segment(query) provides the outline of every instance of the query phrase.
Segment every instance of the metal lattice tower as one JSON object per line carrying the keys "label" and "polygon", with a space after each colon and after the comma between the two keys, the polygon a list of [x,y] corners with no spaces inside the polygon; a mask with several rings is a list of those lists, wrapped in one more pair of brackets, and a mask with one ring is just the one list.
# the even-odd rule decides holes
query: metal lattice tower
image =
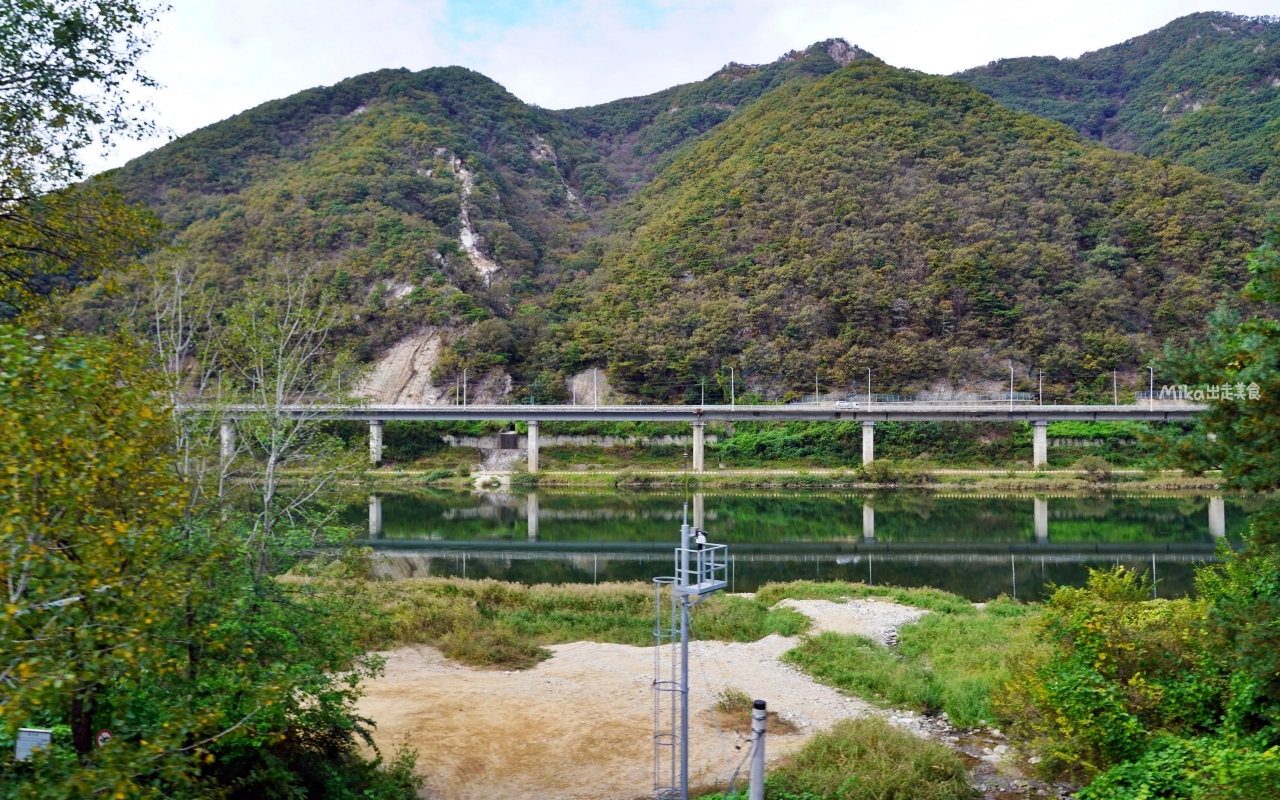
{"label": "metal lattice tower", "polygon": [[712,594],[727,586],[727,546],[710,544],[690,545],[697,531],[687,522],[688,509],[686,503],[680,545],[675,551],[675,577],[654,577],[655,594],[654,719],[654,797],[660,800],[688,800],[688,652],[690,628],[690,609]]}

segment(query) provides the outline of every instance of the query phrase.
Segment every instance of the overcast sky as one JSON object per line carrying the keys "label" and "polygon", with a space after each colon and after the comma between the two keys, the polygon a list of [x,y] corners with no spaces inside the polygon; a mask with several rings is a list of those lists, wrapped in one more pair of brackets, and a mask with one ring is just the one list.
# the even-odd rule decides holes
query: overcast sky
{"label": "overcast sky", "polygon": [[[1000,58],[1033,55],[1069,57],[1120,42],[1197,10],[1226,10],[1251,16],[1279,11],[1277,0],[1233,0],[1230,8],[1189,0],[609,0],[171,0],[173,6],[157,27],[156,45],[144,65],[165,87],[154,96],[155,118],[169,133],[179,136],[264,102],[380,68],[463,65],[491,77],[523,100],[549,108],[573,107],[653,92],[672,85],[702,79],[729,62],[762,63],[825,38],[842,37],[895,65],[946,74]],[[122,142],[107,158],[91,157],[92,167],[116,166],[164,141]]]}

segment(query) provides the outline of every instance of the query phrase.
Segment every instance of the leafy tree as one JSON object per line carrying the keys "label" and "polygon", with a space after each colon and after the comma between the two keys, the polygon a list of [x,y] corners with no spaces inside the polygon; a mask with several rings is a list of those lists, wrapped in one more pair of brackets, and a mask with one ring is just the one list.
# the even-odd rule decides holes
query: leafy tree
{"label": "leafy tree", "polygon": [[[61,785],[63,796],[89,796],[108,791],[141,797],[144,783],[154,777],[176,778],[201,747],[192,747],[191,733],[206,730],[206,710],[175,705],[158,711],[164,723],[140,729],[131,703],[107,710],[112,696],[145,691],[149,682],[172,671],[164,628],[172,609],[181,604],[189,583],[174,571],[166,535],[184,507],[183,485],[172,472],[161,468],[170,441],[165,411],[157,383],[126,344],[103,339],[47,338],[7,326],[0,329],[0,452],[6,465],[3,477],[4,522],[0,529],[0,566],[6,591],[6,607],[0,622],[0,706],[7,736],[23,725],[66,720],[75,757],[46,753],[32,766],[31,780]],[[109,748],[94,749],[97,727],[109,727],[120,736]],[[40,791],[31,785],[17,795],[34,797]]]}
{"label": "leafy tree", "polygon": [[134,0],[16,0],[0,6],[0,310],[29,307],[33,295],[46,294],[62,280],[91,279],[106,268],[118,264],[121,256],[151,243],[156,233],[148,215],[128,206],[114,189],[98,180],[83,186],[68,186],[84,177],[81,150],[95,142],[105,147],[120,136],[144,137],[155,129],[142,115],[146,107],[133,99],[129,89],[156,85],[137,65],[151,45],[147,30],[160,13],[161,6]]}

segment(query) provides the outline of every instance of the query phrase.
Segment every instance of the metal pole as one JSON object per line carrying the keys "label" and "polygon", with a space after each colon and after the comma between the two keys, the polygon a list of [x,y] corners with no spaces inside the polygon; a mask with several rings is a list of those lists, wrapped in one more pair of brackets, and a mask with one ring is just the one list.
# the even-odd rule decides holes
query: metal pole
{"label": "metal pole", "polygon": [[870,367],[867,368],[868,377],[867,386],[868,390],[867,405],[869,411],[872,403],[872,397],[871,393],[872,387],[872,371]]}
{"label": "metal pole", "polygon": [[701,405],[705,406],[705,378],[703,378],[701,382]]}
{"label": "metal pole", "polygon": [[467,404],[467,369],[464,368],[462,379],[462,404],[465,408]]}
{"label": "metal pole", "polygon": [[1010,383],[1009,404],[1011,410],[1013,406],[1014,372],[1011,360],[1009,368],[1010,372]]}
{"label": "metal pole", "polygon": [[1113,405],[1118,405],[1117,371],[1113,368]]}
{"label": "metal pole", "polygon": [[[689,690],[688,675],[689,621],[689,605],[687,595],[681,598],[681,667],[680,686],[681,708],[681,755],[680,800],[689,800],[688,783],[688,737],[689,733],[688,718],[688,694]],[[687,562],[687,552],[685,556]]]}
{"label": "metal pole", "polygon": [[1043,406],[1043,368],[1039,372],[1039,405]]}
{"label": "metal pole", "polygon": [[731,408],[736,407],[736,399],[735,376],[734,368],[731,367]]}
{"label": "metal pole", "polygon": [[598,368],[593,368],[593,385],[594,407],[598,409],[599,404],[598,387]]}
{"label": "metal pole", "polygon": [[767,717],[765,700],[756,699],[753,704],[752,721],[753,747],[751,757],[751,764],[749,772],[749,800],[764,800],[764,784],[765,742]]}
{"label": "metal pole", "polygon": [[1149,366],[1150,375],[1149,392],[1149,410],[1153,410],[1154,400],[1154,366]]}

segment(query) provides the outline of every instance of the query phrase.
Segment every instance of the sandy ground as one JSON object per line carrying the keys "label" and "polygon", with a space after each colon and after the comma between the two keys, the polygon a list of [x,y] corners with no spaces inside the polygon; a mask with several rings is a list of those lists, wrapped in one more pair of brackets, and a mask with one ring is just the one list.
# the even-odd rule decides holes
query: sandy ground
{"label": "sandy ground", "polygon": [[[407,647],[388,652],[385,676],[368,684],[358,712],[378,722],[375,740],[386,753],[405,740],[419,751],[419,767],[428,778],[428,797],[455,800],[506,798],[629,800],[649,794],[653,786],[654,648],[581,642],[550,647],[554,657],[525,672],[475,670],[450,663],[431,647]],[[726,778],[746,752],[741,737],[730,731],[718,732],[711,710],[716,694],[729,685],[768,702],[770,709],[799,727],[799,734],[769,738],[770,761],[795,749],[811,734],[843,718],[876,712],[869,704],[818,684],[777,659],[798,640],[774,635],[752,643],[697,642],[691,646],[690,669],[691,697],[690,760],[692,785],[707,785]],[[926,612],[888,602],[860,600],[844,602],[782,601],[814,619],[813,632],[832,630],[885,640],[902,624],[916,620]]]}

